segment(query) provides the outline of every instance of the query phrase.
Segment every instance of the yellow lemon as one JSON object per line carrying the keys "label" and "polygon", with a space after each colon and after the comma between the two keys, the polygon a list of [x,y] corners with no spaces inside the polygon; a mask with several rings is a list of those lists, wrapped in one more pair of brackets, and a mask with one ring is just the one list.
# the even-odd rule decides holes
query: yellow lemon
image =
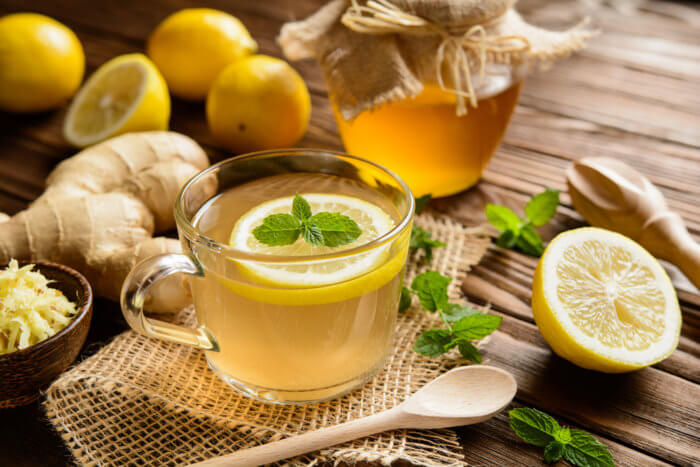
{"label": "yellow lemon", "polygon": [[47,16],[31,13],[15,13],[0,18],[0,109],[13,112],[34,112],[47,110],[59,106],[76,92],[82,80],[85,64],[85,57],[81,43],[76,36],[69,28]]}
{"label": "yellow lemon", "polygon": [[205,8],[193,8],[180,10],[166,18],[154,31],[148,41],[147,53],[162,73],[171,91],[179,97],[192,100],[201,100],[205,98],[212,84],[220,72],[228,65],[238,59],[257,51],[257,45],[241,22],[233,16],[221,11]]}
{"label": "yellow lemon", "polygon": [[142,54],[136,53],[119,56],[102,65],[87,81],[70,106],[64,124],[64,136],[68,142],[79,147],[88,146],[113,136],[129,132],[167,129],[170,113],[170,100],[166,83],[152,62]]}
{"label": "yellow lemon", "polygon": [[674,288],[666,273],[654,257],[638,244],[625,236],[599,228],[580,228],[560,234],[550,242],[536,269],[533,285],[532,307],[535,320],[541,333],[555,353],[581,367],[609,373],[627,372],[654,364],[669,356],[677,346],[681,327],[681,314]]}
{"label": "yellow lemon", "polygon": [[238,61],[228,66],[217,78],[207,98],[206,110],[209,127],[215,139],[226,148],[238,153],[293,146],[303,135],[309,122],[311,103],[308,90],[300,75],[285,61],[275,58],[262,55],[256,55]]}

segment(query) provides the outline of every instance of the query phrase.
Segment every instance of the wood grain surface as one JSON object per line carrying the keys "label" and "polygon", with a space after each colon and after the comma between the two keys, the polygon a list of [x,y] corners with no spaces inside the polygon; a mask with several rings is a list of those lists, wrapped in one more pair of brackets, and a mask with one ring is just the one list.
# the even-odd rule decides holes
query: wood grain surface
{"label": "wood grain surface", "polygon": [[[588,13],[604,34],[592,40],[585,51],[527,79],[520,102],[504,141],[478,186],[459,195],[434,201],[431,207],[467,224],[483,223],[483,204],[496,201],[520,211],[528,198],[546,186],[566,190],[564,171],[571,161],[587,156],[610,156],[627,162],[652,180],[661,189],[671,208],[682,216],[695,239],[700,241],[700,5],[691,3],[640,1],[636,12],[624,12],[609,6],[586,10],[596,3],[618,4],[622,2],[520,0],[518,7],[531,21],[554,28],[570,24]],[[618,465],[700,464],[700,294],[676,271],[670,270],[679,292],[684,321],[679,349],[668,359],[653,367],[628,375],[605,375],[580,369],[553,355],[537,331],[529,305],[531,281],[536,259],[494,246],[464,282],[464,291],[472,301],[491,304],[492,310],[505,317],[500,331],[491,338],[484,351],[487,362],[513,372],[520,387],[513,406],[535,406],[556,416],[561,423],[590,431],[609,447]],[[29,9],[50,15],[74,29],[85,47],[89,72],[116,54],[143,51],[147,35],[167,14],[195,3],[183,0],[120,1],[58,0],[0,0],[0,14]],[[21,116],[0,113],[0,211],[16,213],[42,192],[45,177],[57,163],[74,152],[62,139],[60,129],[66,109],[39,115]],[[72,462],[57,435],[50,430],[36,404],[26,408],[3,411],[0,426],[0,465],[62,465]],[[307,16],[322,4],[321,0],[210,0],[196,4],[222,9],[242,19],[265,54],[281,55],[275,39],[282,22]],[[505,413],[486,423],[459,429],[468,462],[475,465],[540,465],[541,450],[520,442],[508,427]],[[319,68],[310,61],[293,64],[306,80],[312,94],[313,111],[310,127],[300,146],[341,149]],[[217,149],[206,127],[203,105],[174,100],[171,128],[196,138],[215,161],[231,155]],[[87,353],[126,328],[116,304],[97,300]],[[565,229],[583,225],[583,219],[572,209],[569,196],[564,192],[554,221],[540,230],[546,240]]]}

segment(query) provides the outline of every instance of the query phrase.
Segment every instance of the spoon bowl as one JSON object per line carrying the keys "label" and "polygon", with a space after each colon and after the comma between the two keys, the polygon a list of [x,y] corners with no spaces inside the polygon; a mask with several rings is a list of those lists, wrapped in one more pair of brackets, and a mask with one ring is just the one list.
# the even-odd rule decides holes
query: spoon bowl
{"label": "spoon bowl", "polygon": [[513,377],[503,369],[482,365],[455,368],[430,382],[401,404],[387,411],[335,426],[306,433],[205,461],[193,465],[202,466],[209,465],[246,467],[266,464],[381,432],[400,428],[431,429],[466,425],[480,422],[492,417],[508,405],[517,392],[517,385]]}
{"label": "spoon bowl", "polygon": [[[418,391],[400,406],[404,413],[422,418],[420,428],[440,428],[477,423],[493,416],[507,406],[513,398],[517,390],[517,384],[512,375],[504,370],[490,366],[476,365],[457,368],[433,380]],[[430,424],[427,418],[431,419]]]}

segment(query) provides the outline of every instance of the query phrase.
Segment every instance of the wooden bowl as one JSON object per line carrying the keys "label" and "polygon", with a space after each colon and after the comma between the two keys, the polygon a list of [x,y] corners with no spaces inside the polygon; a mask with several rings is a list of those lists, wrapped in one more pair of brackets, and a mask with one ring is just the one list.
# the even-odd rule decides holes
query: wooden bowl
{"label": "wooden bowl", "polygon": [[29,404],[38,398],[41,390],[45,389],[54,379],[74,362],[86,339],[91,321],[93,305],[93,295],[90,285],[80,273],[66,266],[54,263],[40,262],[20,262],[20,264],[36,264],[35,269],[52,281],[51,287],[58,289],[70,300],[76,303],[78,312],[71,322],[63,329],[49,338],[27,348],[10,353],[0,355],[0,409]]}

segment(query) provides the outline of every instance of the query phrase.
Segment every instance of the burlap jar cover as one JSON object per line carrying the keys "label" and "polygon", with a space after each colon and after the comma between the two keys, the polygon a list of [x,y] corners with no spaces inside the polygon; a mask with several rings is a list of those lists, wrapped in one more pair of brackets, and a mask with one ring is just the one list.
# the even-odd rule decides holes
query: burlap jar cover
{"label": "burlap jar cover", "polygon": [[585,40],[596,32],[586,27],[586,21],[566,31],[550,31],[527,24],[513,8],[517,0],[333,0],[304,21],[284,24],[278,40],[287,58],[294,60],[316,58],[322,67],[330,94],[345,119],[351,120],[363,111],[418,95],[426,83],[435,84],[457,96],[456,115],[464,115],[468,110],[467,102],[476,107],[480,87],[488,88],[488,68],[513,68],[514,81],[535,66],[546,67],[555,60],[583,47]]}
{"label": "burlap jar cover", "polygon": [[[399,315],[393,348],[384,369],[363,387],[337,400],[304,406],[279,406],[260,403],[242,396],[217,378],[209,369],[202,351],[141,336],[132,331],[125,332],[95,354],[65,373],[49,387],[44,406],[50,421],[62,436],[78,463],[85,465],[184,465],[296,434],[360,418],[394,407],[426,383],[450,368],[465,363],[455,351],[437,359],[430,359],[413,352],[414,340],[424,329],[441,325],[438,316],[413,308]],[[387,464],[398,459],[421,465],[463,465],[463,451],[453,430],[403,430],[379,434],[288,461],[291,465],[312,465],[322,462],[346,462],[375,461]],[[429,268],[454,278],[449,289],[452,298],[459,301],[461,281],[469,268],[480,260],[489,244],[489,238],[478,229],[464,227],[445,217],[423,214],[416,219],[417,224],[433,232],[436,239],[446,242],[448,246],[436,249],[431,264],[424,264],[419,252],[409,259],[405,281],[410,282],[415,275]],[[185,308],[177,317],[182,324],[193,325],[195,320],[193,310]]]}

